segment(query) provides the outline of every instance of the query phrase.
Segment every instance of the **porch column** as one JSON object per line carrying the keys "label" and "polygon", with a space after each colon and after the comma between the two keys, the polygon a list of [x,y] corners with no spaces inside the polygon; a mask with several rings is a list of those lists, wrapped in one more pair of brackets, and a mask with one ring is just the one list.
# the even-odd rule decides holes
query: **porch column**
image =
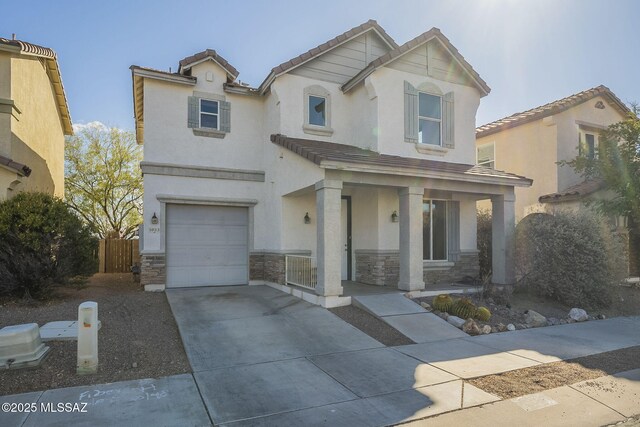
{"label": "porch column", "polygon": [[399,190],[399,217],[400,215],[399,227],[400,231],[399,242],[400,249],[399,278],[398,288],[402,290],[411,291],[420,290],[425,288],[423,273],[423,204],[424,188],[420,187],[407,187]]}
{"label": "porch column", "polygon": [[511,284],[515,283],[515,267],[514,263],[515,243],[515,196],[513,192],[506,194],[492,197],[492,282],[498,284]]}
{"label": "porch column", "polygon": [[316,196],[317,238],[317,281],[316,294],[323,296],[340,296],[343,289],[341,285],[341,260],[342,252],[341,225],[341,203],[342,181],[332,180],[322,180],[315,184]]}

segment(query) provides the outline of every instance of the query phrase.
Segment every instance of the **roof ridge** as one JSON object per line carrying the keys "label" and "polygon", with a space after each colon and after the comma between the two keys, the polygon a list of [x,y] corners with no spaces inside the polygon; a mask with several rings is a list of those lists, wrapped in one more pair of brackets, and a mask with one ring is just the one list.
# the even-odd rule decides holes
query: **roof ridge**
{"label": "roof ridge", "polygon": [[232,75],[234,79],[239,75],[239,71],[224,58],[219,54],[217,53],[215,49],[208,48],[202,51],[186,57],[179,61],[178,73],[182,73],[182,69],[195,62],[200,61],[207,58],[211,58],[215,61],[231,75]]}
{"label": "roof ridge", "polygon": [[566,109],[587,101],[598,95],[606,95],[610,97],[613,104],[617,105],[620,110],[628,111],[626,105],[606,86],[602,84],[576,93],[527,110],[519,112],[513,114],[477,127],[475,135],[482,134],[482,136],[494,133],[500,129],[507,126],[515,126],[522,122],[524,123],[542,118],[548,115],[555,114]]}

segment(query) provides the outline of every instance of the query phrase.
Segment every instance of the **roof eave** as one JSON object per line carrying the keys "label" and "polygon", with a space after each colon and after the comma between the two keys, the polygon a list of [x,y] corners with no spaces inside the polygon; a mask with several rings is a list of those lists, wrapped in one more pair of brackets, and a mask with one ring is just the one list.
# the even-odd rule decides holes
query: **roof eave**
{"label": "roof eave", "polygon": [[134,76],[139,76],[145,78],[147,78],[175,83],[189,85],[195,85],[197,81],[197,77],[179,75],[174,73],[170,73],[157,70],[154,70],[134,65],[133,64],[130,68],[132,71]]}

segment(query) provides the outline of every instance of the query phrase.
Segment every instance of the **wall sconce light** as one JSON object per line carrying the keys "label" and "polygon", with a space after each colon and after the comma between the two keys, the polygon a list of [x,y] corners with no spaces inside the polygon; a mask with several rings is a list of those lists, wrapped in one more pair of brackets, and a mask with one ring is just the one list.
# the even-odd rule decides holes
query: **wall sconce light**
{"label": "wall sconce light", "polygon": [[311,219],[308,212],[307,212],[304,217],[304,222],[305,224],[309,224],[311,223]]}
{"label": "wall sconce light", "polygon": [[159,220],[155,212],[154,213],[151,219],[151,223],[155,225],[157,225],[159,222]]}
{"label": "wall sconce light", "polygon": [[398,222],[398,216],[397,211],[394,210],[392,214],[391,215],[391,221],[395,223]]}

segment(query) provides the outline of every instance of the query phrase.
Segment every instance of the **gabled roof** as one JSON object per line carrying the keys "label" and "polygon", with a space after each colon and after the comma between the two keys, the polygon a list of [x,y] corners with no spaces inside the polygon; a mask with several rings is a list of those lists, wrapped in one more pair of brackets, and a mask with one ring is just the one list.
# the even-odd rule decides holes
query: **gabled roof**
{"label": "gabled roof", "polygon": [[277,76],[284,74],[301,65],[356,37],[369,31],[375,31],[387,44],[390,48],[395,49],[398,45],[375,20],[370,20],[345,32],[324,43],[323,43],[296,57],[282,63],[272,69],[259,88],[260,93],[264,93]]}
{"label": "gabled roof", "polygon": [[605,182],[596,178],[591,180],[586,180],[578,184],[572,186],[560,192],[544,195],[539,197],[539,203],[555,203],[579,200],[584,197],[594,193],[605,188]]}
{"label": "gabled roof", "polygon": [[476,85],[477,88],[486,96],[491,90],[487,84],[451,43],[446,36],[444,36],[438,28],[433,28],[400,46],[395,48],[384,55],[371,62],[368,66],[341,87],[345,93],[363,80],[377,69],[386,65],[394,61],[405,54],[433,39],[437,39],[455,59]]}
{"label": "gabled roof", "polygon": [[32,170],[27,166],[23,164],[16,162],[9,158],[0,155],[0,165],[1,165],[13,171],[22,176],[30,176]]}
{"label": "gabled roof", "polygon": [[207,49],[203,51],[187,57],[179,61],[178,73],[183,74],[193,66],[196,64],[206,60],[212,60],[217,63],[220,67],[224,69],[233,81],[239,74],[236,68],[232,66],[229,62],[220,55],[214,49]]}
{"label": "gabled roof", "polygon": [[589,89],[529,110],[512,115],[481,126],[476,129],[476,138],[480,138],[527,123],[541,119],[548,116],[554,115],[599,96],[604,97],[607,102],[622,115],[626,115],[631,111],[608,87],[601,85],[594,88]]}
{"label": "gabled roof", "polygon": [[272,143],[283,147],[309,160],[317,165],[327,167],[329,163],[340,169],[347,169],[346,165],[365,165],[377,168],[381,171],[398,170],[409,176],[425,176],[432,174],[436,177],[444,175],[463,181],[490,182],[518,186],[530,186],[533,182],[529,178],[481,166],[412,158],[383,154],[353,146],[314,140],[292,138],[279,134],[272,134],[270,139]]}
{"label": "gabled roof", "polygon": [[45,60],[47,74],[52,84],[62,124],[64,135],[73,135],[73,129],[67,100],[63,85],[56,54],[52,49],[23,41],[0,38],[0,47],[4,46],[10,48],[23,55],[36,56]]}

